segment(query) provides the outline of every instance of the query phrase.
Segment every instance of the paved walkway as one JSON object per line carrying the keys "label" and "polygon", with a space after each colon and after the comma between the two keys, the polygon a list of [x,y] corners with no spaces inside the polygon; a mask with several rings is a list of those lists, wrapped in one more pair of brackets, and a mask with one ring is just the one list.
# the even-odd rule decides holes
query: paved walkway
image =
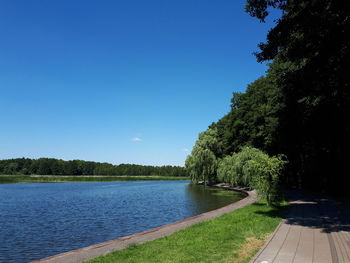
{"label": "paved walkway", "polygon": [[[121,250],[132,244],[139,244],[166,236],[185,228],[191,225],[217,217],[253,203],[258,199],[254,190],[249,192],[245,192],[249,195],[246,198],[227,206],[205,213],[189,218],[170,224],[156,228],[143,232],[128,236],[91,246],[71,251],[36,261],[32,261],[32,263],[73,263],[82,262],[86,260],[118,250]],[[229,187],[220,187],[224,189]]]}
{"label": "paved walkway", "polygon": [[319,196],[305,195],[298,192],[290,192],[290,198],[291,202],[288,214],[265,245],[250,263],[344,263],[350,263],[350,209],[340,205],[341,204],[331,200],[323,199]]}

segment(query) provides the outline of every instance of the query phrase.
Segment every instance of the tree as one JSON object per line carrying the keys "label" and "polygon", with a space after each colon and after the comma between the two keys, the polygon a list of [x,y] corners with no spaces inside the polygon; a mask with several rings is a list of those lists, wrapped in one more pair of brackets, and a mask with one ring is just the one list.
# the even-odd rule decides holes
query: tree
{"label": "tree", "polygon": [[0,174],[23,174],[28,175],[32,174],[49,175],[124,175],[147,175],[176,176],[185,176],[187,175],[184,167],[176,166],[150,166],[130,164],[125,164],[115,165],[107,163],[89,162],[78,160],[67,161],[51,158],[30,159],[24,158],[15,158],[17,159],[0,160]]}
{"label": "tree", "polygon": [[12,175],[17,173],[18,165],[16,162],[11,162],[9,163],[5,166],[3,171],[4,171],[3,173],[5,174]]}
{"label": "tree", "polygon": [[199,134],[199,137],[195,144],[191,153],[187,158],[185,164],[186,169],[191,177],[192,181],[198,183],[199,181],[203,181],[205,185],[215,183],[217,179],[216,180],[217,160],[217,155],[222,155],[222,149],[220,141],[218,139],[218,133],[216,128],[210,128],[204,132]]}
{"label": "tree", "polygon": [[218,175],[218,181],[228,183],[232,186],[243,186],[252,188],[257,190],[258,194],[264,197],[266,197],[268,206],[278,200],[280,185],[280,178],[286,161],[282,159],[283,158],[278,156],[271,157],[265,153],[258,149],[250,147],[244,147],[241,151],[230,156],[227,156],[219,162]]}
{"label": "tree", "polygon": [[284,167],[286,161],[279,157],[269,157],[266,153],[261,152],[254,158],[248,161],[247,161],[243,168],[243,173],[246,177],[251,179],[250,184],[261,196],[266,197],[267,202],[268,206],[278,201],[279,201],[280,193],[280,177]]}
{"label": "tree", "polygon": [[37,174],[42,175],[48,175],[52,174],[51,170],[50,163],[49,159],[45,158],[40,158],[39,160],[38,158],[38,163],[39,163],[38,167]]}
{"label": "tree", "polygon": [[234,93],[231,102],[231,111],[227,114],[216,123],[209,126],[217,128],[218,134],[218,139],[221,144],[222,154],[219,158],[240,151],[242,147],[247,146],[258,148],[272,155],[280,153],[280,146],[276,141],[279,124],[279,116],[284,107],[284,100],[280,91],[275,82],[275,78],[274,74],[270,73],[265,77],[261,77],[249,85],[245,93]]}
{"label": "tree", "polygon": [[217,161],[215,155],[209,149],[205,149],[200,147],[194,147],[191,155],[187,157],[185,164],[186,168],[189,172],[192,181],[196,183],[203,181],[204,185],[211,184],[216,182],[216,177]]}
{"label": "tree", "polygon": [[221,160],[219,161],[218,166],[217,173],[218,181],[221,182],[229,184],[232,186],[237,186],[240,184],[240,180],[239,175],[235,167],[235,155],[228,155]]}
{"label": "tree", "polygon": [[282,111],[278,114],[279,123],[277,128],[275,145],[281,145],[280,150],[287,155],[290,161],[290,172],[286,180],[288,184],[305,188],[326,189],[344,187],[350,183],[350,176],[344,176],[342,171],[347,170],[347,150],[350,146],[350,123],[346,120],[350,114],[350,76],[347,71],[350,60],[350,44],[347,39],[350,34],[350,1],[314,0],[289,1],[285,0],[248,0],[246,9],[249,14],[263,21],[269,15],[269,8],[276,8],[283,12],[281,17],[267,35],[267,42],[259,44],[260,52],[255,53],[259,62],[273,60],[269,75],[274,74],[275,82],[283,97],[285,105]]}

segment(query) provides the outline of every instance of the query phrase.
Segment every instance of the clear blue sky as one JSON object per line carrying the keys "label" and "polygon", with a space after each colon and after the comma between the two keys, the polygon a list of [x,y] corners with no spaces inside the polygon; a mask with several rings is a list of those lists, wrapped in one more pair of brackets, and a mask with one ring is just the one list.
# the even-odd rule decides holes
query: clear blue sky
{"label": "clear blue sky", "polygon": [[0,92],[0,158],[28,157],[32,158],[47,157],[111,162],[115,164],[128,163],[159,165],[183,165],[186,157],[193,146],[198,134],[229,111],[232,92],[244,91],[249,83],[265,73],[266,65],[258,64],[252,52],[257,51],[257,44],[265,40],[266,34],[273,25],[272,21],[262,24],[244,12],[245,1],[241,0],[97,0],[91,1],[51,0],[0,1]]}

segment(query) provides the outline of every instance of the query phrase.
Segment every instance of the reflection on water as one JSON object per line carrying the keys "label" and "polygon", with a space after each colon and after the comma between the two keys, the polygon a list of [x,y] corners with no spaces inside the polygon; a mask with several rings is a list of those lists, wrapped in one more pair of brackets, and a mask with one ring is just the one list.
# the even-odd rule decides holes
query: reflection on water
{"label": "reflection on water", "polygon": [[193,208],[192,214],[199,214],[204,212],[202,211],[210,211],[227,205],[237,201],[243,198],[243,194],[232,191],[224,190],[209,187],[194,185],[196,184],[188,184],[186,188],[187,193],[189,197],[192,200]]}
{"label": "reflection on water", "polygon": [[137,182],[108,182],[88,183],[0,184],[0,262],[12,263],[25,262],[49,256],[139,232],[183,219],[224,206],[241,198],[241,194],[191,184],[187,181],[141,181]]}

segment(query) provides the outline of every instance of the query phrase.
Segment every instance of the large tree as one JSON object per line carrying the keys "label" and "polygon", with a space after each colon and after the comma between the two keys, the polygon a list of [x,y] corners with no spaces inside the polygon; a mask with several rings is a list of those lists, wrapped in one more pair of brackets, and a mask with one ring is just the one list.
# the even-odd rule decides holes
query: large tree
{"label": "large tree", "polygon": [[348,157],[348,150],[350,146],[350,124],[348,120],[350,115],[350,76],[349,72],[350,52],[350,44],[348,40],[350,33],[350,1],[320,0],[247,0],[246,10],[253,16],[263,21],[268,16],[270,8],[278,8],[282,13],[281,17],[267,35],[267,42],[259,44],[260,52],[256,53],[258,61],[264,61],[275,60],[271,69],[275,77],[275,82],[284,99],[285,106],[278,116],[279,120],[276,141],[279,149],[287,154],[291,163],[291,171],[288,182],[304,187],[347,187],[350,182],[350,176],[344,176],[343,171],[347,169]]}
{"label": "large tree", "polygon": [[278,123],[278,113],[283,106],[283,100],[279,91],[276,87],[272,74],[265,77],[261,77],[249,85],[246,93],[234,93],[231,102],[231,111],[215,124],[211,125],[217,127],[219,135],[223,145],[223,155],[227,155],[238,151],[244,146],[252,146],[274,154],[278,153],[274,147],[275,134]]}
{"label": "large tree", "polygon": [[209,128],[207,131],[200,133],[198,139],[195,144],[190,155],[187,157],[186,161],[185,166],[190,176],[192,181],[196,183],[203,182],[205,185],[215,183],[217,180],[217,164],[218,162],[217,157],[222,155],[222,144],[218,137],[218,132],[216,128]]}

